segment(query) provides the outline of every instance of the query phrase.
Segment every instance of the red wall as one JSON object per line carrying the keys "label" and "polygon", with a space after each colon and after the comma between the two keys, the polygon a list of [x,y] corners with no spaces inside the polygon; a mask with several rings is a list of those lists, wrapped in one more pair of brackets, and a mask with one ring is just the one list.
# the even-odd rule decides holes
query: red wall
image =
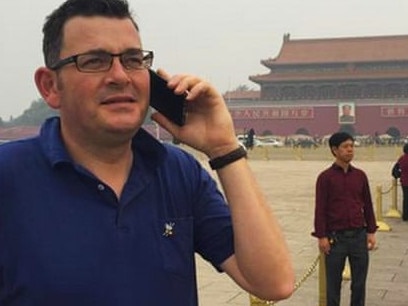
{"label": "red wall", "polygon": [[[263,118],[247,116],[235,116],[237,108],[231,110],[236,127],[237,133],[241,133],[245,129],[254,128],[258,135],[269,129],[274,134],[283,136],[293,134],[300,128],[308,130],[309,134],[320,136],[330,134],[339,130],[341,126],[338,122],[338,108],[336,104],[335,106],[312,106],[313,113],[309,118],[295,118],[291,119],[273,118]],[[356,105],[355,110],[356,121],[352,126],[357,134],[366,134],[373,135],[376,133],[381,134],[386,133],[388,128],[393,127],[398,128],[402,136],[408,135],[408,105],[401,106],[407,109],[406,113],[393,117],[387,117],[381,114],[381,110],[382,106],[378,105]],[[252,110],[257,109],[257,107],[251,107],[246,110]],[[245,110],[245,108],[240,108],[240,110]]]}

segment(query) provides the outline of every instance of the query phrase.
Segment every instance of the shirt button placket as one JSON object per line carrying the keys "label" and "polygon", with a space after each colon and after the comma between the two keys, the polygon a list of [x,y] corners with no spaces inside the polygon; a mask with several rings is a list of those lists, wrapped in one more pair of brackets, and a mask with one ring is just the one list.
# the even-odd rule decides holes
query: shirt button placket
{"label": "shirt button placket", "polygon": [[[121,217],[121,212],[119,211],[118,213],[119,215],[117,219],[117,227],[119,231],[126,234],[130,232],[129,226],[121,225],[120,215]],[[102,192],[106,190],[106,186],[104,184],[100,183],[97,186],[98,191]],[[118,209],[120,209],[119,207]]]}

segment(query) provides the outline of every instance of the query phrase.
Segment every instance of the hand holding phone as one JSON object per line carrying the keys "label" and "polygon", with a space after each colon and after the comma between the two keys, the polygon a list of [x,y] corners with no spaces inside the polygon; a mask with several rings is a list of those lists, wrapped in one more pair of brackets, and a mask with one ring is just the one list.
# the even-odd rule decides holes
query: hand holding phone
{"label": "hand holding phone", "polygon": [[186,116],[186,99],[185,101],[186,94],[179,95],[175,94],[173,90],[167,87],[167,81],[165,80],[156,73],[153,70],[149,69],[150,79],[150,106],[151,106],[171,121],[175,123],[180,126],[184,125]]}

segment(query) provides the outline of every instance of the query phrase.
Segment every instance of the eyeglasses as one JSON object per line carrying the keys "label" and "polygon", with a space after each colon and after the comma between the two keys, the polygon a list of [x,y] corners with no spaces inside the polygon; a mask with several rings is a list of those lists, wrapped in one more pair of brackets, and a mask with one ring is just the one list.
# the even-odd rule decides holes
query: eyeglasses
{"label": "eyeglasses", "polygon": [[63,66],[74,63],[79,71],[89,73],[105,72],[111,69],[114,57],[119,57],[120,62],[125,69],[130,70],[138,70],[150,68],[152,66],[153,58],[153,51],[149,51],[138,49],[131,49],[121,53],[115,54],[104,51],[94,51],[75,55],[62,59],[50,67],[51,70],[60,70]]}

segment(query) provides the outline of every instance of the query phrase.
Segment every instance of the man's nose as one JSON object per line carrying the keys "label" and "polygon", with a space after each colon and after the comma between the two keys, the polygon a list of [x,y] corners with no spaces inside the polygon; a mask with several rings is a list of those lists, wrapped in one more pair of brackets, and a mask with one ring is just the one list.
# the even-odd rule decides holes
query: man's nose
{"label": "man's nose", "polygon": [[112,64],[108,72],[109,76],[110,76],[116,80],[125,81],[129,81],[129,75],[127,70],[122,64],[119,57],[113,57],[112,62]]}

